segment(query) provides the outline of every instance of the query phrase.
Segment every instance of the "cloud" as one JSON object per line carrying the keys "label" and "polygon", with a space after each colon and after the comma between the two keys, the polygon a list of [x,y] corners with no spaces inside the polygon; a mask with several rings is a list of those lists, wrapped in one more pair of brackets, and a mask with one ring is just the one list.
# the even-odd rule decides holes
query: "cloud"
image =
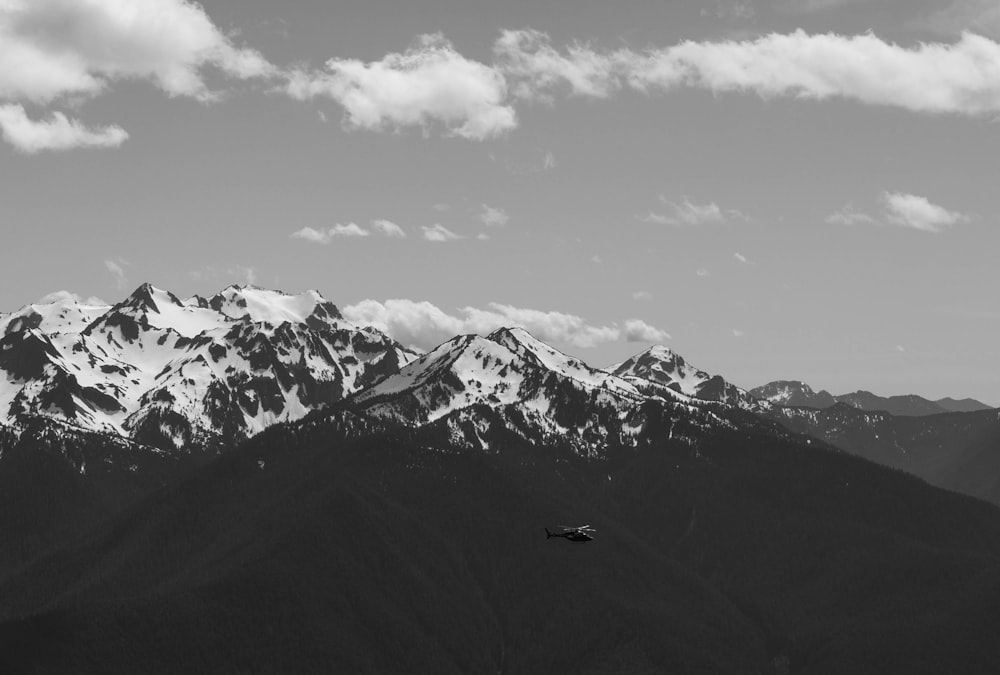
{"label": "cloud", "polygon": [[370,225],[374,231],[385,236],[393,238],[405,238],[406,234],[400,226],[388,220],[373,220]]}
{"label": "cloud", "polygon": [[637,291],[632,293],[633,300],[638,301],[648,301],[653,299],[653,295],[647,291]]}
{"label": "cloud", "polygon": [[507,76],[510,89],[516,98],[550,100],[559,90],[580,96],[603,98],[627,88],[650,94],[686,87],[704,89],[717,93],[755,93],[764,98],[782,97],[821,100],[838,97],[873,105],[893,106],[924,113],[953,113],[975,115],[1000,111],[1000,43],[965,31],[955,43],[923,43],[911,48],[885,41],[870,33],[853,36],[833,34],[809,34],[801,29],[788,34],[773,33],[749,40],[687,41],[671,46],[638,52],[626,49],[602,52],[576,42],[560,51],[552,47],[546,34],[529,31],[504,31],[495,44],[497,67]]}
{"label": "cloud", "polygon": [[684,225],[693,226],[705,224],[729,222],[735,220],[750,220],[745,215],[734,209],[723,210],[716,203],[712,202],[705,204],[695,204],[686,197],[679,203],[671,201],[661,196],[660,200],[669,210],[665,213],[658,213],[652,212],[639,218],[644,222],[680,226]]}
{"label": "cloud", "polygon": [[737,329],[732,329],[732,333],[735,338],[740,338],[744,336],[745,336],[745,332],[743,330]]}
{"label": "cloud", "polygon": [[92,96],[99,93],[115,80],[142,79],[151,81],[170,96],[189,96],[205,100],[215,97],[200,75],[202,68],[209,65],[232,77],[243,79],[272,75],[275,69],[258,52],[235,46],[214,24],[199,4],[185,0],[4,0],[0,5],[0,98],[47,103],[68,95]]}
{"label": "cloud", "polygon": [[562,53],[550,45],[548,34],[532,29],[504,30],[494,45],[494,56],[497,69],[506,77],[513,97],[517,99],[551,101],[554,90],[566,90],[573,94],[605,99],[620,88],[621,57],[627,59],[630,52],[622,51],[610,54],[600,54],[585,44],[573,43]]}
{"label": "cloud", "polygon": [[696,274],[698,277],[702,277],[702,278],[710,276],[710,275],[709,271],[705,268],[700,268],[696,270]]}
{"label": "cloud", "polygon": [[32,154],[48,150],[66,150],[76,148],[110,148],[120,146],[128,137],[128,133],[118,126],[111,126],[94,129],[89,129],[76,120],[68,118],[60,112],[54,112],[48,121],[36,121],[29,118],[21,104],[0,104],[0,128],[4,140],[22,153]]}
{"label": "cloud", "polygon": [[480,219],[483,224],[489,226],[501,226],[506,225],[509,220],[509,215],[503,209],[491,207],[482,203],[482,210],[480,214]]}
{"label": "cloud", "polygon": [[858,211],[850,203],[825,219],[827,223],[841,225],[895,225],[932,233],[939,233],[957,224],[970,221],[971,217],[962,213],[950,211],[929,201],[927,198],[911,194],[885,191],[879,196],[883,211],[880,218]]}
{"label": "cloud", "polygon": [[376,234],[391,238],[406,238],[406,233],[400,226],[388,220],[378,219],[371,221],[368,229],[352,222],[347,224],[337,224],[317,229],[310,227],[304,227],[293,233],[290,237],[320,244],[329,244],[339,238],[365,238]]}
{"label": "cloud", "polygon": [[751,264],[747,257],[742,254],[738,252],[733,253],[733,258],[739,262],[746,265]]}
{"label": "cloud", "polygon": [[124,268],[130,266],[130,263],[121,257],[114,259],[105,259],[104,264],[107,271],[111,273],[114,278],[117,289],[121,291],[126,290],[130,287],[130,283],[126,274]]}
{"label": "cloud", "polygon": [[104,92],[116,80],[146,80],[171,96],[189,96],[206,102],[220,96],[206,85],[201,72],[208,65],[232,78],[243,79],[272,76],[277,70],[256,51],[237,47],[215,26],[199,4],[183,0],[0,0],[0,104],[4,139],[25,153],[86,147],[118,147],[129,135],[117,125],[89,128],[59,112],[50,112],[49,121],[30,121],[20,103],[30,102],[47,108],[60,100],[71,105]]}
{"label": "cloud", "polygon": [[440,224],[436,224],[432,226],[422,226],[423,238],[428,241],[438,243],[452,241],[464,238],[464,237],[453,232]]}
{"label": "cloud", "polygon": [[886,192],[881,196],[887,212],[887,218],[890,223],[923,231],[936,233],[962,222],[967,222],[971,218],[961,213],[949,211],[942,207],[932,203],[925,197],[910,194]]}
{"label": "cloud", "polygon": [[371,233],[355,223],[348,223],[347,225],[337,224],[333,226],[323,227],[317,230],[311,227],[304,227],[296,232],[292,233],[291,237],[319,244],[329,244],[337,238],[355,238],[368,237]]}
{"label": "cloud", "polygon": [[826,218],[826,222],[831,224],[848,225],[848,226],[862,224],[877,224],[877,219],[870,215],[856,210],[852,205],[848,204],[840,210],[830,215]]}
{"label": "cloud", "polygon": [[593,325],[576,315],[522,308],[496,303],[489,303],[486,309],[467,307],[461,308],[454,314],[449,314],[431,303],[400,299],[393,299],[382,302],[368,299],[342,309],[343,316],[357,324],[374,326],[403,343],[423,349],[430,349],[456,335],[474,333],[485,335],[499,328],[517,326],[523,327],[540,340],[580,348],[590,348],[632,336],[644,339],[654,334],[659,339],[666,334],[637,319],[629,319],[624,330],[616,325],[608,326]]}
{"label": "cloud", "polygon": [[344,107],[344,127],[374,131],[419,127],[426,132],[434,125],[443,126],[446,135],[482,140],[501,135],[517,126],[516,112],[506,103],[507,91],[505,77],[492,67],[463,57],[439,34],[420,36],[412,47],[403,53],[389,53],[380,60],[367,63],[353,59],[329,59],[325,71],[296,70],[288,74],[287,93],[295,99],[306,100],[322,96],[333,100]]}
{"label": "cloud", "polygon": [[557,163],[554,155],[551,151],[547,151],[543,157],[542,166],[542,170],[549,170],[554,169],[557,165]]}
{"label": "cloud", "polygon": [[50,304],[69,301],[84,305],[101,306],[109,305],[110,304],[98,297],[94,296],[84,297],[76,293],[65,290],[59,290],[48,294],[39,299],[36,304]]}
{"label": "cloud", "polygon": [[662,342],[670,339],[670,335],[666,332],[656,328],[639,319],[629,319],[625,321],[624,333],[625,339],[629,342]]}

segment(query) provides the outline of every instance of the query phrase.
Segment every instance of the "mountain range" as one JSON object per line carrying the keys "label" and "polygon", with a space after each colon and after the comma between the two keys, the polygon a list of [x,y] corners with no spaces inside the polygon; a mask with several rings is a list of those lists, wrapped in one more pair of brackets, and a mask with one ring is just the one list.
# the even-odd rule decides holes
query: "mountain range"
{"label": "mountain range", "polygon": [[832,407],[841,402],[861,410],[872,411],[882,411],[897,416],[917,416],[932,415],[950,412],[971,412],[989,410],[990,406],[971,398],[958,400],[948,397],[934,401],[915,395],[904,395],[884,397],[862,390],[835,396],[824,390],[816,392],[805,382],[780,380],[750,390],[750,395],[756,399],[787,407],[805,407],[823,409]]}
{"label": "mountain range", "polygon": [[[796,407],[799,398],[761,399],[658,345],[606,369],[594,368],[515,327],[453,338],[423,354],[371,328],[353,324],[315,291],[294,295],[244,285],[188,300],[145,284],[117,305],[91,305],[62,294],[0,318],[0,673],[332,672],[674,672],[767,674],[989,672],[1000,659],[1000,508],[925,482],[1000,502],[1000,412],[988,410],[908,416],[866,410],[836,400],[828,407]],[[585,522],[596,527],[595,541],[582,545],[546,540],[544,528]]]}

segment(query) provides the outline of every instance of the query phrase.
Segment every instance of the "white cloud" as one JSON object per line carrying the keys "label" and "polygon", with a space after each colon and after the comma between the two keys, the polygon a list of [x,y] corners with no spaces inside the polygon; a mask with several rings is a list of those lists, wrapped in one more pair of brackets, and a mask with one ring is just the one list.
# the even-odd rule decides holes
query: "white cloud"
{"label": "white cloud", "polygon": [[31,121],[19,103],[30,102],[47,107],[61,99],[69,105],[101,93],[117,80],[148,80],[170,96],[190,96],[207,102],[220,96],[206,85],[201,72],[208,65],[231,77],[241,79],[272,76],[277,70],[256,51],[237,47],[217,28],[199,4],[185,0],[0,0],[0,109],[4,140],[25,153],[86,147],[118,147],[129,135],[119,126],[86,127],[83,123],[51,110],[48,121]]}
{"label": "white cloud", "polygon": [[918,112],[976,114],[1000,112],[1000,43],[966,31],[955,43],[923,43],[911,48],[882,40],[869,32],[861,35],[811,34],[799,30],[788,34],[771,33],[755,39],[708,42],[686,41],[669,47],[638,52],[626,49],[604,52],[576,43],[560,51],[551,46],[547,35],[534,31],[505,31],[495,44],[498,68],[503,71],[515,96],[522,98],[550,98],[560,89],[582,96],[604,97],[628,87],[645,93],[666,92],[682,87],[704,88],[716,93],[749,92],[765,97],[788,97],[819,100],[840,97],[875,105],[895,106]]}
{"label": "white cloud", "polygon": [[620,55],[627,59],[630,52],[617,52],[613,54],[600,54],[588,46],[580,43],[571,44],[563,54],[551,46],[548,35],[536,30],[525,29],[521,30],[504,30],[494,45],[494,54],[498,70],[506,77],[513,96],[521,99],[550,101],[553,89],[567,89],[571,94],[602,98],[609,96],[620,87]]}
{"label": "white cloud", "polygon": [[554,155],[551,151],[547,151],[543,158],[542,166],[542,170],[549,170],[554,169],[557,165],[557,163]]}
{"label": "white cloud", "polygon": [[349,223],[345,225],[341,224],[315,229],[311,227],[304,227],[296,232],[292,233],[291,237],[320,244],[330,244],[334,239],[341,238],[355,238],[368,237],[371,233],[355,223]]}
{"label": "white cloud", "polygon": [[696,276],[704,278],[710,276],[709,271],[705,268],[700,268],[696,270]]}
{"label": "white cloud", "polygon": [[624,335],[627,342],[662,342],[670,339],[670,335],[666,332],[660,329],[654,327],[639,319],[629,319],[625,321]]}
{"label": "white cloud", "polygon": [[887,211],[888,221],[893,224],[916,229],[927,232],[939,232],[958,223],[968,221],[969,217],[963,214],[951,211],[930,202],[927,198],[911,194],[886,192],[881,195]]}
{"label": "white cloud", "polygon": [[603,264],[603,258],[599,255],[596,254],[591,257],[591,261],[595,264],[599,265]]}
{"label": "white cloud", "polygon": [[287,94],[302,101],[324,95],[345,108],[345,127],[372,130],[394,130],[406,127],[421,127],[426,131],[435,124],[443,125],[448,135],[481,140],[501,135],[517,126],[515,110],[505,102],[507,91],[504,77],[492,67],[463,57],[440,35],[422,35],[405,53],[389,53],[380,60],[367,63],[353,59],[332,59],[326,62],[326,70],[320,72],[294,71],[288,75]]}
{"label": "white cloud", "polygon": [[236,47],[214,24],[199,4],[183,0],[4,0],[0,5],[0,98],[47,103],[66,95],[96,95],[115,79],[147,79],[170,95],[209,99],[214,96],[202,78],[200,69],[210,64],[232,77],[244,79],[273,74],[274,68],[256,51]]}
{"label": "white cloud", "polygon": [[371,226],[374,231],[391,238],[405,238],[406,234],[400,226],[388,220],[374,220],[371,222]]}
{"label": "white cloud", "polygon": [[632,293],[633,300],[640,301],[648,301],[653,299],[653,295],[647,291],[637,291]]}
{"label": "white cloud", "polygon": [[743,264],[751,264],[747,257],[742,254],[736,251],[733,255],[734,259]]}
{"label": "white cloud", "polygon": [[692,202],[685,196],[681,202],[674,202],[661,196],[660,200],[668,209],[666,213],[658,213],[652,212],[639,218],[644,222],[679,226],[684,225],[693,226],[705,224],[729,222],[735,220],[750,220],[745,215],[734,209],[723,210],[714,202],[703,204],[697,204]]}
{"label": "white cloud", "polygon": [[423,238],[428,241],[438,243],[452,241],[464,238],[463,236],[457,234],[440,224],[436,224],[432,226],[422,226]]}
{"label": "white cloud", "polygon": [[110,304],[100,298],[95,296],[84,297],[76,293],[65,290],[59,290],[48,294],[39,299],[36,304],[50,304],[67,301],[71,301],[84,305],[102,306]]}
{"label": "white cloud", "polygon": [[506,225],[509,220],[509,215],[503,209],[491,207],[482,203],[482,210],[480,214],[480,219],[483,224],[489,226],[501,226]]}
{"label": "white cloud", "polygon": [[116,287],[119,291],[128,290],[130,283],[126,274],[124,268],[131,265],[128,261],[120,257],[115,259],[105,259],[104,264],[107,271],[111,273],[115,281]]}
{"label": "white cloud", "polygon": [[541,340],[578,348],[588,348],[630,337],[645,340],[651,336],[658,340],[667,334],[637,319],[627,320],[624,330],[616,325],[609,326],[591,325],[578,316],[557,312],[549,312],[495,303],[491,303],[484,309],[465,307],[458,310],[456,314],[449,314],[431,303],[400,299],[391,299],[383,303],[369,299],[341,309],[346,318],[361,325],[372,325],[405,344],[427,350],[459,334],[475,333],[485,335],[501,327],[521,326]]}
{"label": "white cloud", "polygon": [[885,191],[879,197],[884,212],[880,218],[856,210],[849,204],[826,218],[827,223],[843,225],[895,225],[932,233],[939,233],[957,224],[970,221],[971,217],[963,213],[950,211],[929,201],[926,197],[911,194]]}
{"label": "white cloud", "polygon": [[737,329],[732,329],[732,333],[735,338],[740,338],[744,336],[745,336],[745,332],[743,330]]}
{"label": "white cloud", "polygon": [[68,118],[60,112],[54,112],[47,121],[36,121],[29,118],[21,104],[0,104],[0,128],[4,140],[21,152],[28,154],[49,150],[67,150],[75,148],[108,148],[120,146],[128,137],[127,132],[118,126],[111,126],[94,129],[89,129],[76,120]]}

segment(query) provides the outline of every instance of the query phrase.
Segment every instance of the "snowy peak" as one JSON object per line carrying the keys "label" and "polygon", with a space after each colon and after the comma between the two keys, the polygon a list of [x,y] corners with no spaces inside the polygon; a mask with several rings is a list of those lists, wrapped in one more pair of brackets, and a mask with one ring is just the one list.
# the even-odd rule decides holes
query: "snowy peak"
{"label": "snowy peak", "polygon": [[0,312],[0,335],[35,328],[45,333],[79,332],[90,323],[110,309],[109,305],[99,303],[95,301],[86,302],[67,292],[63,291],[50,294],[35,303],[29,304],[14,312],[6,314]]}
{"label": "snowy peak", "polygon": [[203,301],[205,306],[232,319],[277,325],[284,323],[308,323],[312,320],[326,323],[343,322],[343,318],[336,306],[324,298],[318,291],[312,290],[296,295],[265,289],[250,285],[232,285],[208,299]]}
{"label": "snowy peak", "polygon": [[541,368],[549,370],[593,388],[603,388],[633,396],[639,394],[633,385],[610,373],[591,367],[579,359],[567,355],[537,339],[523,328],[500,328],[486,338],[506,348],[523,359],[536,365]]}
{"label": "snowy peak", "polygon": [[193,298],[183,302],[174,294],[145,283],[115,306],[83,305],[68,294],[55,298],[38,312],[30,306],[2,318],[4,331],[0,336],[0,425],[39,415],[59,419],[90,430],[108,432],[168,449],[239,441],[277,422],[296,420],[396,372],[416,355],[373,328],[361,329],[343,320],[337,308],[313,290],[296,296],[252,287],[231,287],[210,298]]}
{"label": "snowy peak", "polygon": [[689,365],[680,355],[661,345],[656,345],[608,369],[614,374],[636,384],[644,381],[671,392],[695,399],[720,402],[749,409],[755,407],[754,399],[745,391],[728,382],[718,375],[713,375]]}

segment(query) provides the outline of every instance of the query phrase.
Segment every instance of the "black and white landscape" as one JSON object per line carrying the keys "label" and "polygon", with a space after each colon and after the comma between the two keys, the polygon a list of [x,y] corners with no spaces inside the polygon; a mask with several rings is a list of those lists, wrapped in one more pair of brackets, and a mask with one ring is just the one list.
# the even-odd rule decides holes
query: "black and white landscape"
{"label": "black and white landscape", "polygon": [[992,0],[723,0],[598,2],[131,0],[0,0],[0,675],[84,673],[657,673],[799,675],[1000,673],[1000,266],[1000,174],[1000,13]]}

